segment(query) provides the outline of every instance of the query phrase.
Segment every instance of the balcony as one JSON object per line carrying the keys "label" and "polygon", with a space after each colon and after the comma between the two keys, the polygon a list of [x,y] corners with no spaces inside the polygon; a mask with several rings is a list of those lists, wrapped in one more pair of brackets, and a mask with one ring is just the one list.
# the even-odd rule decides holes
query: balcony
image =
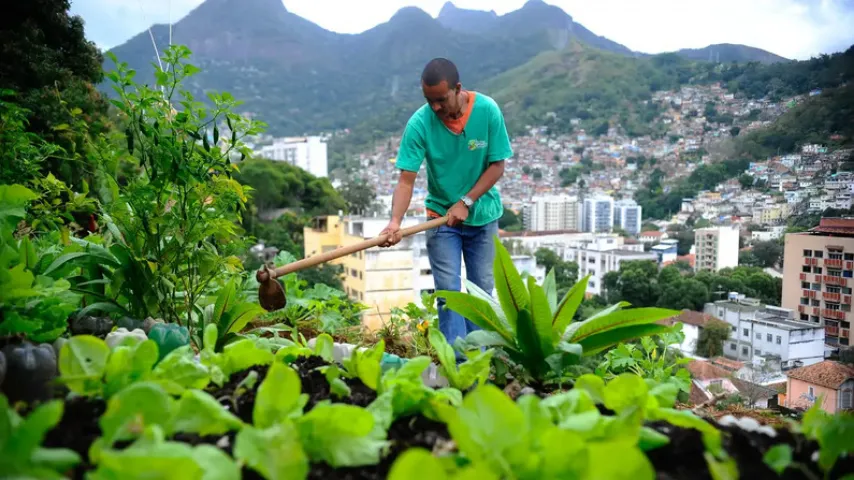
{"label": "balcony", "polygon": [[824,283],[829,284],[827,285],[847,286],[847,278],[825,275],[824,278]]}
{"label": "balcony", "polygon": [[854,262],[850,261],[846,261],[845,264],[845,269],[848,270],[854,270]]}
{"label": "balcony", "polygon": [[817,293],[819,292],[812,290],[803,290],[802,294],[802,298],[803,297],[814,299],[817,298]]}
{"label": "balcony", "polygon": [[819,307],[814,307],[813,310],[813,315],[818,316],[821,314],[821,308]]}
{"label": "balcony", "polygon": [[829,336],[833,336],[836,337],[839,335],[839,328],[837,327],[825,326],[825,334]]}
{"label": "balcony", "polygon": [[850,332],[848,329],[841,329],[840,333],[842,338],[849,338]]}
{"label": "balcony", "polygon": [[824,300],[830,302],[839,303],[841,300],[841,293],[836,293],[824,292],[822,296]]}
{"label": "balcony", "polygon": [[850,295],[844,295],[842,299],[842,303],[846,305],[851,305],[852,303],[852,296]]}
{"label": "balcony", "polygon": [[843,260],[841,259],[825,259],[823,264],[827,267],[832,268],[837,268],[841,269],[843,266]]}
{"label": "balcony", "polygon": [[823,276],[821,275],[815,275],[815,283],[822,283],[823,281]]}
{"label": "balcony", "polygon": [[808,308],[804,305],[799,305],[798,308],[799,313],[806,313],[806,308]]}
{"label": "balcony", "polygon": [[821,315],[826,318],[838,320],[845,320],[845,312],[839,310],[821,309]]}
{"label": "balcony", "polygon": [[800,276],[800,280],[803,281],[807,281],[807,274],[805,273],[801,273]]}
{"label": "balcony", "polygon": [[809,266],[817,266],[818,264],[818,259],[816,258],[811,258],[807,257],[809,258],[804,258],[804,265]]}

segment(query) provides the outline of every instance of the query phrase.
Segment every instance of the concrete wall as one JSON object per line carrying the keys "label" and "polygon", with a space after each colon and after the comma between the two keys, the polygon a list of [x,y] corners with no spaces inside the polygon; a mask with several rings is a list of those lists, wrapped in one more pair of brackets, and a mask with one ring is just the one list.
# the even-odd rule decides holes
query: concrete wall
{"label": "concrete wall", "polygon": [[[787,382],[786,407],[791,408],[801,408],[808,409],[823,396],[822,402],[820,408],[831,414],[836,413],[838,404],[838,392],[835,390],[811,384],[805,381],[789,378]],[[809,393],[812,388],[812,394]]]}

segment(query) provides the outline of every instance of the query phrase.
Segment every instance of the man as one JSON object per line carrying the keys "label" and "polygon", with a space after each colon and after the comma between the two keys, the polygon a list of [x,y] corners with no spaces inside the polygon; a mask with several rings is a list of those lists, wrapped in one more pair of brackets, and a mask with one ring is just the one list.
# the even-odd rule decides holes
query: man
{"label": "man", "polygon": [[[493,99],[481,93],[462,89],[457,69],[451,61],[438,57],[427,64],[422,73],[422,91],[427,102],[410,117],[403,134],[396,162],[400,177],[393,196],[391,221],[382,234],[391,234],[384,247],[389,247],[400,242],[400,224],[410,204],[415,180],[422,163],[426,159],[428,194],[425,204],[429,218],[448,216],[447,224],[426,232],[428,253],[436,290],[461,291],[461,257],[465,262],[467,278],[485,291],[491,293],[494,285],[493,273],[494,239],[498,232],[498,219],[503,215],[503,207],[496,183],[504,174],[505,160],[513,155],[501,110]],[[438,299],[439,327],[450,344],[478,328],[457,313],[444,308],[444,299]],[[465,359],[458,352],[458,362]]]}

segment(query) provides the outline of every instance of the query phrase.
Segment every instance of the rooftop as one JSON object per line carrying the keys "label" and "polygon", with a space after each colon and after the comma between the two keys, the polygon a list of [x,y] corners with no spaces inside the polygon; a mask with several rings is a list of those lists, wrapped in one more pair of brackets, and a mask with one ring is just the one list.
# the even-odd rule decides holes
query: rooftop
{"label": "rooftop", "polygon": [[642,237],[648,237],[657,238],[662,236],[664,232],[658,231],[645,231],[647,232],[643,232],[639,235]]}
{"label": "rooftop", "polygon": [[655,258],[655,254],[648,252],[630,250],[616,249],[614,250],[606,251],[606,252],[622,257],[636,257],[651,258],[649,259]]}
{"label": "rooftop", "polygon": [[669,324],[673,324],[677,322],[681,322],[685,324],[693,325],[699,327],[705,327],[710,321],[721,321],[714,316],[691,310],[683,309],[680,314],[665,320]]}
{"label": "rooftop", "polygon": [[710,380],[724,378],[731,378],[732,376],[731,372],[723,368],[714,365],[708,362],[699,360],[694,360],[689,363],[686,366],[694,379],[703,380]]}
{"label": "rooftop", "polygon": [[835,217],[831,218],[820,218],[820,225],[809,230],[810,233],[824,235],[854,236],[854,218],[846,218]]}
{"label": "rooftop", "polygon": [[826,360],[812,365],[791,370],[787,372],[787,377],[804,381],[816,385],[834,389],[838,389],[846,380],[854,378],[854,367],[830,360]]}

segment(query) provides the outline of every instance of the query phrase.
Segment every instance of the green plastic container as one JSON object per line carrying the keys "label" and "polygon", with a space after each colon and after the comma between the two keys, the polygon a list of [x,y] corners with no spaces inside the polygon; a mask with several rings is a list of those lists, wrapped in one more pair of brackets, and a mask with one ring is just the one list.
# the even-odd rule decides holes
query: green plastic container
{"label": "green plastic container", "polygon": [[182,346],[189,345],[190,341],[189,333],[187,328],[176,324],[159,323],[154,326],[148,334],[148,338],[152,340],[158,345],[159,353],[159,359],[163,359],[170,352]]}

